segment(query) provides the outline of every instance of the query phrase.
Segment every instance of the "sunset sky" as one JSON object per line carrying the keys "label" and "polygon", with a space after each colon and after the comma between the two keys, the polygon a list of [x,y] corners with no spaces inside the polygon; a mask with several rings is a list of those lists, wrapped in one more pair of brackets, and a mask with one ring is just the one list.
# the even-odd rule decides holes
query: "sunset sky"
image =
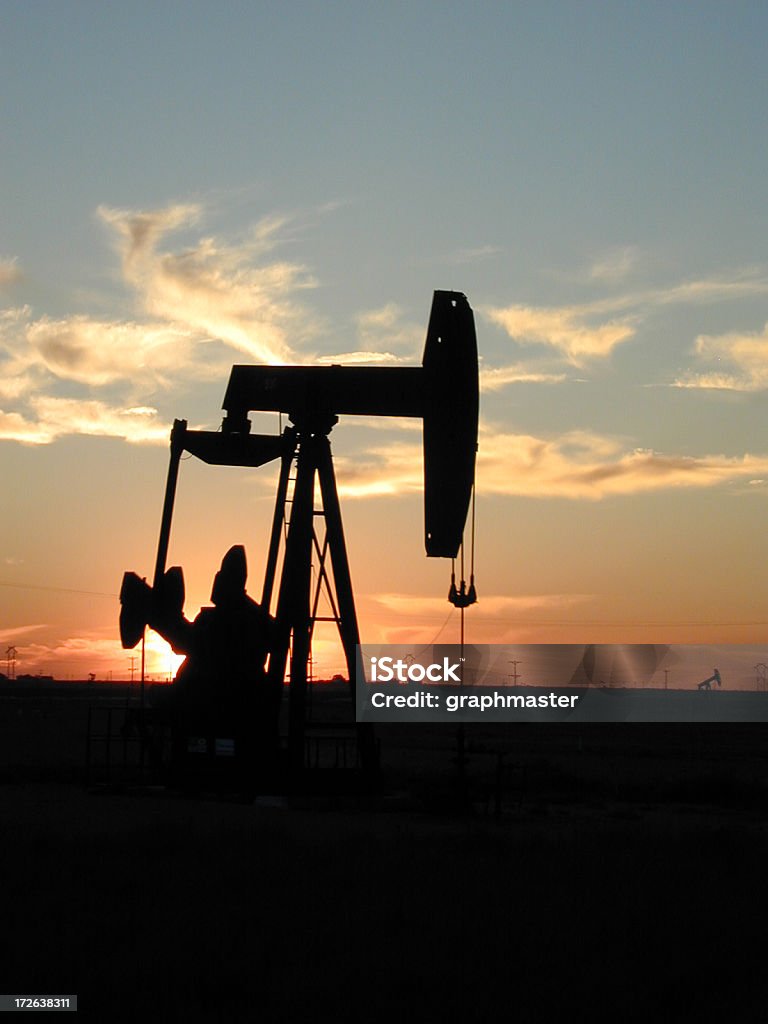
{"label": "sunset sky", "polygon": [[[3,150],[0,172],[0,451],[3,497],[0,542],[0,645],[17,647],[17,672],[128,677],[131,655],[119,645],[117,594],[124,569],[152,574],[167,462],[167,440],[174,417],[215,430],[233,362],[419,364],[433,289],[462,290],[474,308],[482,366],[476,570],[480,603],[467,613],[467,637],[477,643],[745,643],[768,655],[768,588],[763,568],[768,494],[768,207],[765,196],[768,7],[759,3],[298,3],[40,2],[0,8],[0,86]],[[446,602],[451,563],[424,557],[420,423],[346,418],[332,432],[363,639],[371,643],[457,642],[459,617]],[[277,469],[217,469],[183,462],[169,564],[184,565],[190,617],[206,602],[221,555],[234,542],[248,547],[251,594],[259,596]],[[338,652],[326,637],[317,650],[319,672],[339,669]],[[167,674],[170,661],[152,642],[148,670]],[[254,416],[254,430],[277,431],[277,416]]]}

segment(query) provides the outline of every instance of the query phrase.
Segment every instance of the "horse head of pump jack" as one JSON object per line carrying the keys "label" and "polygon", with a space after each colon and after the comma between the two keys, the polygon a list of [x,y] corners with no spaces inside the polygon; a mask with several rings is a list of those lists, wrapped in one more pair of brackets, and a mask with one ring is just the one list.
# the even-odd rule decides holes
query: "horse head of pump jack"
{"label": "horse head of pump jack", "polygon": [[459,292],[436,291],[434,296],[421,367],[270,366],[234,365],[223,403],[226,413],[222,426],[223,433],[249,434],[248,412],[270,410],[286,413],[299,431],[328,430],[340,414],[422,418],[423,422],[425,521],[425,544],[428,557],[455,557],[460,546],[474,478],[478,417],[478,358],[473,313],[465,296]]}

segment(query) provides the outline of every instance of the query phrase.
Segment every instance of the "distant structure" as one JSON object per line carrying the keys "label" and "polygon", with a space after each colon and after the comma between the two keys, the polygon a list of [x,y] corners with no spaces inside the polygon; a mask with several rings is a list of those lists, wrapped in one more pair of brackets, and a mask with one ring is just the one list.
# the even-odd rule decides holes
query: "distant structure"
{"label": "distant structure", "polygon": [[768,687],[768,666],[764,663],[760,663],[755,666],[757,690],[764,692]]}
{"label": "distant structure", "polygon": [[9,646],[6,651],[7,667],[7,677],[10,681],[16,678],[16,664],[17,650],[15,646]]}
{"label": "distant structure", "polygon": [[718,687],[722,687],[722,680],[718,669],[715,668],[712,676],[711,676],[698,684],[698,691],[709,691],[712,687],[712,683],[716,683]]}

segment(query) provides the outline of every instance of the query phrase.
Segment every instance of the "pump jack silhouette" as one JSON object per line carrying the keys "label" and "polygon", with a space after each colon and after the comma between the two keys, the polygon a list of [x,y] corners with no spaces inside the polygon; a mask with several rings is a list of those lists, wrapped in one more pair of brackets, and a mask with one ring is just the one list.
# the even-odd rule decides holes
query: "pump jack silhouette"
{"label": "pump jack silhouette", "polygon": [[712,683],[715,683],[718,687],[722,687],[722,679],[718,669],[715,668],[712,676],[709,677],[698,684],[696,688],[700,691],[710,691],[712,688]]}
{"label": "pump jack silhouette", "polygon": [[[135,647],[152,617],[152,603],[161,601],[180,460],[185,451],[211,465],[259,467],[279,458],[281,463],[262,594],[262,607],[268,612],[272,603],[287,507],[291,508],[275,610],[274,637],[268,665],[268,686],[282,688],[290,653],[288,747],[291,766],[298,769],[303,764],[308,658],[318,606],[319,589],[312,595],[312,552],[319,556],[319,586],[325,582],[343,647],[353,700],[360,655],[360,637],[329,436],[340,415],[415,417],[423,419],[425,548],[428,557],[455,558],[460,547],[474,481],[478,415],[478,362],[474,318],[466,297],[458,292],[435,291],[421,367],[280,366],[234,365],[223,402],[225,413],[220,432],[189,430],[184,419],[173,422],[170,457],[152,589],[143,584],[134,572],[123,575],[120,627],[123,648]],[[249,411],[276,411],[287,414],[292,424],[279,435],[250,434]],[[362,768],[374,771],[378,757],[371,724],[357,724],[358,744]],[[320,540],[314,524],[319,517],[325,521],[325,537]],[[314,508],[315,480],[319,483],[321,509]],[[330,560],[333,588],[326,564]],[[174,570],[177,587],[180,570]]]}

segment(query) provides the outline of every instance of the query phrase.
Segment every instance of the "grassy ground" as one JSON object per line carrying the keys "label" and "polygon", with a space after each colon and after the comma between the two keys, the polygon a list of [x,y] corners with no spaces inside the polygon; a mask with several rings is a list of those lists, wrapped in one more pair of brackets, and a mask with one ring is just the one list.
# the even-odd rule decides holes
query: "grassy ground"
{"label": "grassy ground", "polygon": [[[207,796],[194,800],[149,787],[87,790],[83,772],[88,694],[0,700],[0,738],[5,754],[0,772],[0,867],[8,949],[1,962],[3,993],[77,993],[86,1018],[103,1021],[261,1021],[498,1020],[546,1020],[602,1010],[621,1020],[687,1020],[698,1013],[747,1022],[764,1020],[763,944],[752,931],[766,919],[766,734],[762,727],[691,727],[593,726],[576,733],[561,725],[466,729],[468,763],[458,771],[454,728],[412,726],[381,729],[383,772],[378,792],[355,796],[354,773],[323,766],[303,792],[260,797],[254,804]],[[341,715],[341,701],[329,690],[325,696],[327,718]]]}

